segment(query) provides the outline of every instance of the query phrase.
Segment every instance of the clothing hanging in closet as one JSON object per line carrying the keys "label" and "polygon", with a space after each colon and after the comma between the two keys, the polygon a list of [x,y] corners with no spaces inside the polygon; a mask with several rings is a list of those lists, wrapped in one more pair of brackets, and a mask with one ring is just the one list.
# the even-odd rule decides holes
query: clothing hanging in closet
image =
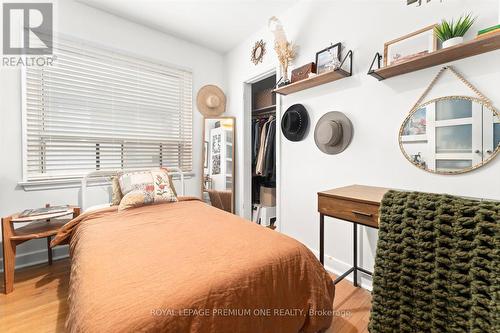
{"label": "clothing hanging in closet", "polygon": [[275,144],[276,122],[274,116],[270,116],[263,124],[261,119],[254,120],[252,126],[254,136],[252,142],[253,147],[252,148],[256,175],[266,177],[270,180],[275,180]]}
{"label": "clothing hanging in closet", "polygon": [[275,148],[276,123],[274,118],[268,126],[268,132],[266,141],[266,145],[264,157],[264,166],[263,175],[267,177],[274,182],[276,177]]}

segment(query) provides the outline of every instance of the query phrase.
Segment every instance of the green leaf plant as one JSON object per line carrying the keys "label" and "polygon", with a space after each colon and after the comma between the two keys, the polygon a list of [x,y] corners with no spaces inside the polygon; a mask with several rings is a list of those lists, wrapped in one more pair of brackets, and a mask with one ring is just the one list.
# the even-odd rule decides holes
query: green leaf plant
{"label": "green leaf plant", "polygon": [[437,37],[443,42],[449,39],[457,37],[463,37],[475,21],[477,17],[472,17],[472,14],[469,14],[461,16],[456,23],[453,18],[450,22],[443,19],[441,23],[436,26],[434,30]]}

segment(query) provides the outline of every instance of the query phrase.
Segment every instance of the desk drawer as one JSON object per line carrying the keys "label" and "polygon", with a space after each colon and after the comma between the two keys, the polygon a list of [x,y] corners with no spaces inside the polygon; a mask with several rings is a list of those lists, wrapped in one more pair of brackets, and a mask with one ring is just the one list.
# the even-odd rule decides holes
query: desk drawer
{"label": "desk drawer", "polygon": [[323,214],[334,217],[378,228],[379,206],[371,204],[336,198],[323,196],[318,196],[318,211]]}

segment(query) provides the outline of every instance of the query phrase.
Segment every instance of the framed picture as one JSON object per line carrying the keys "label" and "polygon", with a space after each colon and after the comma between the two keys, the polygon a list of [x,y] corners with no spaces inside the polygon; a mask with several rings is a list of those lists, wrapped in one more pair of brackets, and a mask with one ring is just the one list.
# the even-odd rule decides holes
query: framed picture
{"label": "framed picture", "polygon": [[215,154],[213,155],[212,156],[212,175],[217,175],[221,173],[221,155],[219,154]]}
{"label": "framed picture", "polygon": [[435,51],[437,50],[437,38],[434,32],[435,24],[424,28],[410,34],[406,35],[385,43],[384,46],[384,66],[393,65],[414,59]]}
{"label": "framed picture", "polygon": [[221,148],[221,134],[216,134],[212,136],[212,154],[220,154]]}
{"label": "framed picture", "polygon": [[341,53],[341,43],[336,43],[316,53],[316,73],[319,74],[337,69],[340,65]]}
{"label": "framed picture", "polygon": [[413,114],[408,120],[404,127],[402,135],[407,136],[422,135],[426,135],[426,116],[427,112],[426,108],[421,108],[417,110]]}

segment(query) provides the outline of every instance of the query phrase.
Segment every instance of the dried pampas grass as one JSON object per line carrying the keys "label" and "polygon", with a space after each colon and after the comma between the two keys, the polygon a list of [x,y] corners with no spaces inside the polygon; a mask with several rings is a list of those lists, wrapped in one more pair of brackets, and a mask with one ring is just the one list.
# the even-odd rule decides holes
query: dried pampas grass
{"label": "dried pampas grass", "polygon": [[277,17],[273,16],[269,20],[268,26],[274,35],[275,41],[274,48],[281,66],[282,75],[285,81],[288,79],[288,67],[295,57],[297,52],[297,48],[296,45],[288,41],[287,40],[285,32],[282,25],[280,21]]}
{"label": "dried pampas grass", "polygon": [[294,59],[296,55],[297,49],[296,45],[292,43],[285,40],[286,41],[276,42],[274,48],[278,58],[278,60],[281,66],[282,74],[286,80],[287,79],[288,73],[288,68],[290,64]]}

